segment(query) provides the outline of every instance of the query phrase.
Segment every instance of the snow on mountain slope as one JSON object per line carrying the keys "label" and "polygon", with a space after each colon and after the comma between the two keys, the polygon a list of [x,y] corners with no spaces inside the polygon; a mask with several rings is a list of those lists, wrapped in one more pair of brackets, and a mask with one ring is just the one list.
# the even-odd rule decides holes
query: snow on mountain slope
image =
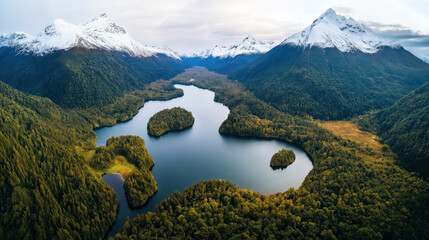
{"label": "snow on mountain slope", "polygon": [[0,35],[0,47],[5,47],[3,46],[12,47],[17,47],[28,43],[32,41],[33,37],[32,36],[22,32],[14,32],[16,33],[11,33],[3,35]]}
{"label": "snow on mountain slope", "polygon": [[211,57],[216,58],[216,57],[223,58],[231,58],[240,55],[261,54],[267,52],[275,46],[274,42],[271,41],[267,42],[258,41],[251,36],[247,36],[240,44],[228,47],[226,46],[215,45],[212,49],[208,49],[204,51],[199,54],[194,54],[193,57],[207,58]]}
{"label": "snow on mountain slope", "polygon": [[27,34],[23,33],[13,33],[0,36],[0,47],[6,46],[13,47],[17,47],[21,53],[29,53],[37,55],[45,55],[57,50],[67,50],[76,47],[80,47],[90,49],[103,49],[113,51],[123,52],[136,57],[149,57],[158,54],[164,54],[172,58],[181,59],[178,55],[173,52],[168,50],[145,46],[131,38],[122,27],[118,26],[109,19],[105,13],[85,24],[79,24],[77,25],[58,19],[48,26],[34,38]]}
{"label": "snow on mountain slope", "polygon": [[336,14],[334,10],[330,8],[325,12],[310,25],[302,31],[295,34],[289,37],[280,44],[288,44],[298,46],[309,47],[316,46],[322,48],[336,48],[343,52],[348,52],[357,50],[366,53],[376,53],[380,47],[384,46],[395,47],[399,47],[399,45],[378,36],[366,26],[357,22],[352,18],[348,18]]}

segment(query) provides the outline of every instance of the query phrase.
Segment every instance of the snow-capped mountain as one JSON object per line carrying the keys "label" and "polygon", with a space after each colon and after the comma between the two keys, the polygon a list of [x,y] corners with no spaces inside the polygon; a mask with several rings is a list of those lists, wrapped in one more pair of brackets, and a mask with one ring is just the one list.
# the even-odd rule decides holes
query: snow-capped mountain
{"label": "snow-capped mountain", "polygon": [[124,29],[116,24],[105,14],[101,14],[100,16],[85,24],[72,24],[60,19],[56,20],[35,37],[29,35],[24,33],[12,33],[0,36],[0,47],[16,47],[21,53],[39,55],[45,55],[57,50],[68,50],[75,47],[80,47],[90,49],[103,49],[111,51],[123,52],[136,57],[150,57],[159,54],[164,54],[172,58],[181,59],[178,55],[171,51],[153,47],[145,46],[134,40],[131,36],[126,33]]}
{"label": "snow-capped mountain", "polygon": [[352,17],[348,18],[336,14],[334,10],[330,8],[325,12],[310,25],[302,31],[295,34],[289,37],[280,44],[288,44],[297,46],[308,47],[316,46],[322,48],[336,48],[342,52],[361,51],[365,53],[376,53],[381,46],[387,46],[395,48],[400,46],[391,41],[378,36],[366,26],[357,22]]}
{"label": "snow-capped mountain", "polygon": [[229,74],[228,78],[240,81],[259,98],[273,105],[279,110],[293,114],[307,114],[316,118],[330,120],[347,118],[362,114],[368,111],[382,108],[391,105],[406,94],[420,86],[429,79],[429,66],[399,45],[377,36],[367,27],[350,18],[339,16],[332,9],[328,9],[308,27],[286,39],[283,43],[275,47],[252,63],[244,66]]}
{"label": "snow-capped mountain", "polygon": [[212,57],[213,58],[232,58],[241,55],[262,54],[267,52],[275,46],[275,43],[272,41],[265,42],[261,41],[257,41],[256,39],[251,36],[247,36],[242,42],[237,45],[229,46],[225,46],[215,45],[212,49],[208,49],[204,51],[199,54],[194,54],[193,57],[208,58]]}

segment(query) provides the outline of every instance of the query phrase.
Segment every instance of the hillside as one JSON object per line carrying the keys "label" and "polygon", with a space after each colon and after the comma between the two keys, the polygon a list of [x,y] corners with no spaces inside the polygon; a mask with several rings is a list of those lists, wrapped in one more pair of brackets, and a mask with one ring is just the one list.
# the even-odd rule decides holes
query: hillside
{"label": "hillside", "polygon": [[419,173],[426,177],[429,177],[429,83],[427,83],[399,100],[393,105],[378,112],[367,115],[360,119],[360,124],[366,129],[374,129],[386,144],[390,146],[393,152],[397,153],[401,165],[408,169]]}
{"label": "hillside", "polygon": [[172,77],[183,69],[183,65],[180,61],[161,56],[142,59],[133,57],[116,52],[109,52],[105,50],[72,49],[67,51],[58,51],[42,57],[38,56],[17,54],[14,49],[6,48],[0,48],[0,80],[22,91],[49,98],[60,106],[68,108],[83,108],[106,105],[112,103],[125,93],[137,89],[143,89],[149,83],[159,79]]}
{"label": "hillside", "polygon": [[[418,87],[429,79],[429,65],[425,63],[401,47],[377,37],[365,26],[356,22],[352,19],[347,19],[328,10],[309,27],[285,40],[284,42],[256,60],[231,74],[230,77],[241,82],[258,97],[274,106],[280,110],[295,115],[310,115],[316,118],[327,120],[336,119],[343,119],[375,109],[380,109],[391,105],[400,98]],[[302,39],[296,36],[308,36]]]}
{"label": "hillside", "polygon": [[75,145],[90,146],[94,143],[84,143],[85,139],[93,142],[94,136],[91,125],[72,111],[65,111],[49,100],[22,93],[0,82],[0,193],[0,236],[4,239],[101,239],[115,219],[117,206],[117,201],[113,191],[88,171],[84,164],[84,160],[75,153]]}
{"label": "hillside", "polygon": [[35,37],[22,33],[13,33],[0,36],[0,80],[22,91],[49,98],[62,107],[73,108],[101,107],[112,103],[126,93],[136,90],[143,90],[147,84],[156,80],[170,78],[184,70],[185,65],[177,55],[171,51],[142,45],[130,37],[124,29],[113,22],[106,15],[102,15],[85,24],[72,24],[59,19],[56,20]]}

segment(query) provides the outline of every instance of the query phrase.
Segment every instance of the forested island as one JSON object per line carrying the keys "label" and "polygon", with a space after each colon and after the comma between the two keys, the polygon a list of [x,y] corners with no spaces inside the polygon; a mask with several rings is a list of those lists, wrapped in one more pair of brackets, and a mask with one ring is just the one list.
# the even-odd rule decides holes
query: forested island
{"label": "forested island", "polygon": [[120,172],[124,179],[124,188],[129,205],[134,208],[143,206],[146,202],[157,190],[157,186],[153,176],[150,171],[154,164],[154,162],[145,147],[144,140],[137,136],[121,136],[117,137],[112,137],[107,140],[106,146],[98,147],[95,151],[94,157],[90,162],[91,167],[104,173]]}
{"label": "forested island", "polygon": [[294,162],[296,157],[293,151],[291,150],[283,149],[279,151],[272,156],[270,163],[271,168],[276,169],[281,169],[285,168]]}
{"label": "forested island", "polygon": [[148,134],[152,136],[158,137],[162,135],[171,131],[179,131],[188,128],[192,126],[194,122],[194,118],[191,112],[179,107],[173,107],[175,108],[162,110],[151,117],[147,125]]}

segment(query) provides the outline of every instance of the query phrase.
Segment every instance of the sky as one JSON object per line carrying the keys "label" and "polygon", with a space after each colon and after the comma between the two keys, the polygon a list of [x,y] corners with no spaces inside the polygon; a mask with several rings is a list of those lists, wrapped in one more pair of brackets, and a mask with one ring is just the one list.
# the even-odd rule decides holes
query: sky
{"label": "sky", "polygon": [[313,0],[158,0],[154,1],[138,0],[0,0],[0,34],[19,31],[35,36],[54,20],[58,18],[75,24],[87,22],[103,13],[107,14],[114,22],[121,26],[135,39],[144,44],[153,45],[166,45],[175,50],[182,53],[191,53],[200,52],[217,44],[224,45],[230,45],[237,44],[249,34],[260,40],[272,40],[279,43],[287,37],[311,24],[316,18],[329,8],[333,8],[338,14],[348,17],[352,17],[357,21],[365,24],[378,34],[396,41],[418,56],[429,59],[429,0]]}

